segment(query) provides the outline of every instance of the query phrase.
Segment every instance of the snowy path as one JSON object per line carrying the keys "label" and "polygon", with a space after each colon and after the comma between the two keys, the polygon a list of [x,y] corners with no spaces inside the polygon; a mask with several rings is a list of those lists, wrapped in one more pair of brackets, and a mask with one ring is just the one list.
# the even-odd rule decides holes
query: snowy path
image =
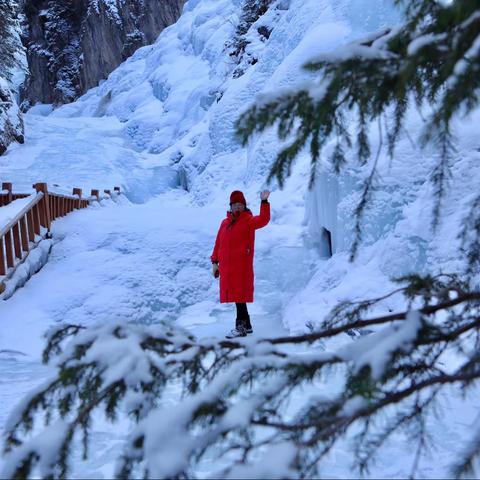
{"label": "snowy path", "polygon": [[[68,124],[53,117],[27,116],[30,139],[26,146],[13,148],[8,156],[1,159],[2,177],[26,188],[40,179],[67,189],[79,184],[86,189],[94,186],[121,184],[130,199],[137,202],[150,198],[146,203],[132,203],[126,200],[119,205],[111,202],[74,213],[55,222],[53,230],[55,243],[47,265],[10,299],[0,303],[0,425],[4,424],[9,412],[23,395],[52,372],[39,361],[44,342],[42,335],[49,326],[59,322],[88,324],[118,319],[148,324],[164,319],[176,322],[200,337],[212,336],[222,338],[234,323],[234,306],[218,304],[218,281],[211,278],[209,257],[218,225],[225,214],[227,197],[224,205],[196,206],[190,194],[180,189],[172,189],[174,174],[166,168],[157,172],[141,167],[146,155],[133,151],[124,144],[119,124],[111,119],[82,118],[69,120]],[[288,334],[282,326],[281,309],[288,297],[286,292],[300,288],[309,278],[309,266],[305,252],[298,240],[299,236],[272,221],[271,225],[257,233],[256,262],[256,302],[249,307],[256,337]],[[110,425],[94,434],[111,454],[88,464],[92,476],[99,476],[116,453],[108,442]],[[251,202],[255,214],[259,206],[259,199]],[[61,168],[61,162],[68,163],[69,169]],[[139,184],[144,188],[137,196]],[[156,184],[150,186],[145,179]]]}

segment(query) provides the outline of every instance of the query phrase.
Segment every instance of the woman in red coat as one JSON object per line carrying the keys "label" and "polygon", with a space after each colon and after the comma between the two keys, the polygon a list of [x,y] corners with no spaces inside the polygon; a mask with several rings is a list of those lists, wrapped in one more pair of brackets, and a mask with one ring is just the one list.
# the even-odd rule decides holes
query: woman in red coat
{"label": "woman in red coat", "polygon": [[220,303],[236,302],[237,310],[236,326],[226,338],[232,338],[246,335],[253,332],[246,303],[253,302],[254,282],[253,262],[254,252],[255,230],[266,226],[270,219],[270,206],[268,199],[270,192],[266,190],[260,193],[261,201],[260,215],[256,216],[246,207],[246,199],[241,191],[233,191],[230,197],[230,210],[220,226],[211,258],[212,264],[212,272],[215,277],[220,276]]}

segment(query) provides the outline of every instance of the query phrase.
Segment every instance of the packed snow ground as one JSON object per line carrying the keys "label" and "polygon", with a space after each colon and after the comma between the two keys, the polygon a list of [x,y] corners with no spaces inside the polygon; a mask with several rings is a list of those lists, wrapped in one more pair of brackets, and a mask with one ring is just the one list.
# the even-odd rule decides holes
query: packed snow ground
{"label": "packed snow ground", "polygon": [[[0,406],[0,425],[20,396],[50,372],[38,362],[44,329],[58,321],[89,324],[119,318],[146,324],[166,319],[188,328],[197,335],[221,337],[233,326],[234,308],[218,304],[218,283],[210,275],[209,257],[218,225],[225,214],[230,190],[243,189],[255,214],[268,168],[280,145],[272,131],[254,138],[245,150],[234,137],[234,122],[239,112],[259,94],[293,86],[309,78],[299,67],[310,58],[399,19],[387,0],[368,2],[317,0],[280,0],[248,31],[249,45],[238,66],[225,45],[231,43],[241,10],[239,0],[190,0],[177,24],[165,30],[155,44],[139,50],[104,82],[75,103],[53,111],[47,106],[36,106],[26,117],[26,145],[12,147],[0,161],[1,181],[12,181],[16,191],[29,191],[33,182],[44,181],[61,190],[122,187],[126,197],[120,205],[106,202],[56,221],[53,230],[55,243],[48,264],[9,300],[0,304]],[[315,325],[339,300],[373,297],[392,289],[391,277],[414,271],[452,271],[461,267],[457,234],[480,177],[479,146],[475,126],[478,114],[461,124],[458,153],[443,211],[443,221],[436,233],[430,230],[432,189],[427,177],[434,150],[420,151],[411,140],[421,128],[421,116],[413,114],[392,163],[383,155],[380,160],[381,185],[366,215],[364,244],[354,265],[347,261],[360,179],[369,173],[367,169],[351,169],[336,179],[323,163],[316,188],[307,193],[308,155],[302,155],[284,191],[273,186],[271,224],[257,234],[255,263],[256,296],[250,309],[256,336],[272,336],[308,330],[307,325]],[[445,407],[448,433],[438,432],[439,455],[434,464],[422,463],[420,477],[449,476],[445,469],[463,430],[472,424],[479,410],[472,404],[458,412],[454,403]],[[122,439],[103,423],[95,432],[96,456],[78,471],[84,476],[108,476]],[[385,451],[371,476],[408,477],[413,454],[398,438]],[[324,471],[326,476],[355,477],[347,445],[334,451]],[[333,256],[327,259],[323,227],[332,232]],[[268,42],[257,34],[261,24],[273,28]],[[393,301],[381,308],[395,309],[401,306]],[[236,79],[232,74],[239,67],[245,73]]]}

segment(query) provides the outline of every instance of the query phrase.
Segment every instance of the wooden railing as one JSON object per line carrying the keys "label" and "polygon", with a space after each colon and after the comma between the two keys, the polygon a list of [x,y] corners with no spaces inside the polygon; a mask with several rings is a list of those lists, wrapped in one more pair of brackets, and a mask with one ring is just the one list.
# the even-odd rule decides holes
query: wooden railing
{"label": "wooden railing", "polygon": [[[50,238],[51,223],[58,218],[62,217],[75,210],[86,208],[92,202],[113,196],[110,190],[104,190],[104,195],[100,195],[99,190],[93,189],[89,198],[82,198],[82,189],[74,188],[71,196],[49,192],[46,183],[38,183],[32,186],[37,191],[34,197],[5,225],[0,225],[0,295],[6,287],[1,277],[11,276],[18,265],[22,262],[29,252],[33,248],[44,238]],[[11,183],[3,183],[0,193],[0,207],[5,206],[16,200],[29,197],[34,194],[22,193],[13,193]],[[120,187],[114,187],[114,195],[120,194]]]}
{"label": "wooden railing", "polygon": [[28,194],[23,193],[13,194],[12,191],[12,183],[7,183],[3,182],[2,187],[3,192],[0,192],[0,207],[8,204],[15,200],[27,197],[30,195]]}
{"label": "wooden railing", "polygon": [[[40,211],[44,208],[44,194],[40,192],[11,220],[4,226],[0,228],[0,275],[5,276],[8,268],[13,268],[15,265],[14,254],[17,259],[22,260],[24,251],[28,253],[30,249],[30,242],[35,243],[35,237],[42,234],[40,226],[42,225],[40,218],[45,219],[45,214],[40,215]],[[41,201],[43,205],[39,205]]]}

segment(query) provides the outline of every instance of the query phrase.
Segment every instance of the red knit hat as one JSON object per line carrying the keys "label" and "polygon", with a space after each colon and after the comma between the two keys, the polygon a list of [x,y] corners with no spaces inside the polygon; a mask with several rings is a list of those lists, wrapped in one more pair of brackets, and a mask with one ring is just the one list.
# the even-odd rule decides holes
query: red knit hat
{"label": "red knit hat", "polygon": [[233,191],[230,196],[230,205],[232,205],[234,203],[243,203],[246,207],[246,201],[244,195],[241,191]]}

